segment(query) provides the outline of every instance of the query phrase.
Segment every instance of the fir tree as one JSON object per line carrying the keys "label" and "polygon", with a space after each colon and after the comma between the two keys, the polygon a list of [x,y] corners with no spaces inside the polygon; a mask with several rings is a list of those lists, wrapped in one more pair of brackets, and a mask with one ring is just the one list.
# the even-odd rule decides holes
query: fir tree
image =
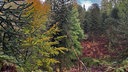
{"label": "fir tree", "polygon": [[70,59],[73,60],[71,59],[76,59],[77,61],[77,57],[75,53],[77,53],[78,56],[81,55],[82,45],[81,47],[80,40],[84,38],[84,33],[80,25],[80,20],[78,18],[79,14],[77,8],[77,6],[73,5],[73,7],[72,7],[69,15],[67,16],[69,16],[68,21],[69,23],[67,25],[68,28],[66,32],[67,34],[66,42],[67,48],[70,48],[71,52],[71,54],[68,54]]}
{"label": "fir tree", "polygon": [[101,23],[100,18],[101,20],[100,10],[98,4],[92,4],[92,5],[89,10],[89,20],[88,18],[89,22],[88,20],[89,24],[88,22],[89,32],[91,34],[89,34],[93,39],[94,41],[94,37],[96,37],[99,33],[100,35],[102,31],[101,30]]}
{"label": "fir tree", "polygon": [[[75,63],[70,61],[73,59],[77,59],[77,58],[73,50],[74,49],[78,55],[82,54],[80,52],[82,47],[81,46],[80,41],[84,36],[83,31],[80,26],[80,20],[78,18],[79,14],[78,13],[77,7],[72,8],[72,6],[74,3],[74,1],[70,0],[60,0],[58,1],[54,0],[53,3],[52,9],[51,20],[51,25],[55,24],[54,23],[54,22],[58,22],[58,26],[61,31],[62,32],[57,33],[59,34],[54,35],[54,38],[58,36],[67,36],[63,39],[64,40],[59,42],[61,43],[57,46],[63,46],[69,49],[69,51],[65,53],[67,53],[67,54],[63,55],[59,54],[61,55],[58,57],[57,57],[60,61],[61,62],[60,65],[59,64],[61,70],[62,70],[62,66],[64,67],[69,67],[72,62],[73,63]],[[67,65],[67,63],[70,63],[68,66]],[[67,55],[68,53],[68,56]]]}
{"label": "fir tree", "polygon": [[120,35],[118,39],[121,43],[121,46],[124,47],[125,46],[124,50],[123,51],[120,56],[124,55],[123,56],[121,59],[126,59],[128,55],[127,53],[128,49],[128,44],[127,46],[128,42],[128,0],[121,0],[121,1],[118,6],[119,10],[119,13],[118,13],[120,21],[120,25],[116,28],[116,32],[117,30],[119,34]]}
{"label": "fir tree", "polygon": [[[5,0],[4,2],[3,0],[3,4],[0,7],[0,32],[1,36],[0,38],[1,42],[0,40],[2,50],[4,54],[10,56],[14,57],[15,60],[17,64],[19,64],[23,62],[24,62],[24,61],[28,55],[27,55],[25,51],[28,51],[26,50],[22,50],[20,47],[21,41],[19,40],[23,38],[23,36],[21,30],[24,25],[27,24],[29,23],[27,22],[31,19],[29,19],[30,15],[23,16],[23,14],[28,7],[32,5],[31,4],[23,3],[17,3],[16,1],[12,0]],[[10,4],[11,2],[12,4],[12,5]]]}

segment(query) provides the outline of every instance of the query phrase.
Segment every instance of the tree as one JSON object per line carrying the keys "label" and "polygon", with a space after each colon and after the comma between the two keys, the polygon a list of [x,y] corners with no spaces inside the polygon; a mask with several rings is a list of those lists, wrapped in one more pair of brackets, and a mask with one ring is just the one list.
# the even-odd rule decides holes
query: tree
{"label": "tree", "polygon": [[111,17],[115,19],[119,19],[119,17],[118,12],[119,12],[118,8],[113,8],[111,12]]}
{"label": "tree", "polygon": [[86,27],[84,23],[86,19],[85,17],[86,15],[86,9],[79,5],[78,6],[79,17],[77,17],[81,20],[80,21],[81,26],[85,33],[86,33]]}
{"label": "tree", "polygon": [[1,6],[0,7],[0,57],[1,55],[0,59],[0,63],[2,62],[3,65],[2,66],[1,71],[5,71],[10,69],[10,71],[14,71],[14,70],[16,71],[15,65],[20,66],[25,61],[28,56],[27,52],[26,54],[27,49],[23,50],[24,49],[20,47],[21,43],[21,39],[23,38],[23,33],[21,31],[23,26],[27,24],[28,24],[29,18],[30,15],[23,16],[23,14],[28,7],[32,5],[31,4],[23,3],[25,2],[18,3],[17,1],[13,0],[4,0]]}
{"label": "tree", "polygon": [[46,26],[48,18],[48,15],[50,11],[50,5],[46,3],[45,3],[42,5],[39,0],[28,0],[28,4],[29,2],[33,2],[33,9],[29,12],[25,13],[28,14],[32,12],[33,13],[32,16],[32,21],[30,21],[30,24],[25,27],[24,26],[23,33],[25,33],[25,37],[22,41],[22,46],[24,49],[28,49],[28,52],[30,55],[23,65],[22,66],[25,70],[26,71],[30,70],[31,71],[37,70],[40,69],[43,71],[51,71],[49,72],[53,71],[51,64],[52,66],[54,63],[58,63],[60,62],[53,57],[54,56],[55,56],[59,54],[60,52],[63,53],[64,53],[63,50],[67,50],[66,48],[58,46],[58,47],[53,46],[60,43],[58,42],[61,38],[62,37],[58,36],[55,41],[51,41],[51,40],[53,37],[53,35],[59,32],[59,30],[57,26],[58,23],[54,24],[51,28],[47,30]]}
{"label": "tree", "polygon": [[[28,20],[29,15],[23,16],[23,12],[24,12],[26,8],[27,8],[32,4],[23,3],[19,4],[13,0],[8,0],[10,1],[3,1],[3,3],[0,7],[0,35],[1,33],[0,41],[3,54],[14,57],[15,61],[15,63],[19,64],[20,63],[23,61],[24,61],[24,60],[27,55],[25,57],[24,54],[21,52],[24,52],[24,50],[20,49],[20,39],[22,39],[22,34],[21,30],[24,25],[28,23],[29,19]],[[15,5],[13,6],[8,4],[13,3]],[[15,6],[17,8],[12,8]]]}
{"label": "tree", "polygon": [[114,8],[112,1],[113,0],[102,0],[101,5],[101,10],[103,13],[107,13],[108,16],[111,12],[113,6]]}
{"label": "tree", "polygon": [[127,5],[126,5],[128,1],[124,0],[119,0],[121,1],[116,3],[116,7],[112,9],[111,13],[111,17],[113,18],[107,18],[105,21],[105,22],[107,29],[106,29],[108,37],[110,42],[109,43],[109,48],[114,49],[112,50],[117,51],[116,53],[117,55],[115,59],[116,61],[120,62],[125,59],[127,58],[127,54],[126,51],[128,50],[127,47],[128,40],[127,37],[128,30],[127,25],[128,27],[127,23],[128,25],[128,20],[127,16],[128,10],[126,9],[127,7]]}
{"label": "tree", "polygon": [[120,20],[120,24],[117,28],[116,31],[118,31],[119,35],[120,35],[118,39],[121,43],[121,47],[125,48],[123,50],[123,51],[120,56],[122,56],[122,55],[124,56],[120,59],[126,59],[128,55],[126,52],[127,51],[128,51],[127,45],[128,41],[128,37],[127,39],[128,33],[128,27],[127,29],[128,23],[128,9],[127,11],[128,6],[127,5],[128,1],[126,0],[121,0],[121,3],[120,1],[118,6],[119,10],[119,13],[118,13]]}
{"label": "tree", "polygon": [[[76,2],[71,0],[53,0],[52,5],[51,21],[50,24],[51,22],[51,26],[56,22],[58,22],[58,26],[61,31],[58,34],[54,35],[54,38],[56,38],[58,36],[65,36],[65,37],[62,42],[61,40],[60,43],[58,46],[63,46],[69,49],[69,51],[68,52],[64,52],[66,53],[65,55],[61,55],[57,57],[60,61],[61,63],[59,64],[60,70],[61,72],[63,67],[68,67],[72,66],[69,64],[73,63],[73,64],[75,63],[70,60],[74,59],[78,59],[77,58],[75,54],[73,50],[72,52],[73,49],[76,50],[76,54],[77,52],[79,56],[80,54],[81,48],[80,41],[83,37],[83,31],[80,26],[80,22],[78,18],[79,14],[78,13],[77,6],[75,6]],[[52,40],[54,41],[54,39]],[[68,62],[68,66],[67,64]],[[74,6],[76,7],[73,7]]]}
{"label": "tree", "polygon": [[93,37],[101,33],[101,25],[100,18],[101,20],[100,16],[101,18],[100,11],[98,4],[92,4],[92,5],[89,10],[89,18],[90,16],[89,20],[89,24],[88,22],[89,26],[88,24],[89,28],[90,36],[94,39]]}
{"label": "tree", "polygon": [[68,54],[67,52],[68,56],[67,55],[68,58],[66,59],[71,59],[68,61],[73,60],[77,60],[77,55],[80,56],[81,54],[82,47],[80,43],[80,40],[84,38],[84,33],[80,25],[80,20],[78,18],[79,14],[77,9],[77,5],[73,4],[69,15],[68,14],[69,18],[68,16],[68,21],[69,23],[67,25],[67,29],[66,33],[67,33],[66,43],[66,47],[71,49],[69,49],[70,51]]}

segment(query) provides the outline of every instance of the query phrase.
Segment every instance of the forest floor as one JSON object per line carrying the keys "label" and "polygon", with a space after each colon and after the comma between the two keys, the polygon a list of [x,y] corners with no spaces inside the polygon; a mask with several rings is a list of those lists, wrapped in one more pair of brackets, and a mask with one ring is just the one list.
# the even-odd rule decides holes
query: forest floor
{"label": "forest floor", "polygon": [[[81,42],[82,48],[83,46],[82,54],[82,58],[90,57],[91,58],[99,59],[103,59],[110,56],[110,54],[107,48],[108,46],[108,39],[105,37],[101,37],[103,36],[100,37],[90,38],[86,40],[84,40]],[[89,68],[89,71],[94,72],[104,72],[105,67],[101,66],[97,66],[99,67],[93,67]],[[70,72],[77,72],[81,71],[84,72],[82,71],[83,69],[82,67],[81,70],[79,70],[80,68],[77,67],[79,66],[71,68]]]}
{"label": "forest floor", "polygon": [[[118,58],[118,54],[119,56],[120,52],[122,52],[123,48],[124,48],[126,47],[121,47],[118,45],[117,44],[115,48],[117,49],[115,49],[109,48],[109,39],[105,36],[97,36],[99,37],[95,37],[91,38],[91,37],[85,40],[81,41],[81,44],[83,48],[82,52],[82,56],[80,58],[83,62],[85,65],[87,70],[89,70],[89,72],[115,72],[115,69],[119,69],[123,68],[123,65],[119,64],[118,63],[115,67],[112,63],[108,64],[111,59],[113,60],[116,59],[120,59],[122,58]],[[88,71],[84,71],[84,70],[83,66],[80,65],[78,61],[78,64],[75,66],[71,68],[69,72],[86,72]],[[124,71],[128,72],[128,70],[125,69],[128,69],[128,67],[124,69],[126,70]],[[103,63],[101,62],[105,62],[105,64]],[[84,59],[86,60],[83,60]]]}

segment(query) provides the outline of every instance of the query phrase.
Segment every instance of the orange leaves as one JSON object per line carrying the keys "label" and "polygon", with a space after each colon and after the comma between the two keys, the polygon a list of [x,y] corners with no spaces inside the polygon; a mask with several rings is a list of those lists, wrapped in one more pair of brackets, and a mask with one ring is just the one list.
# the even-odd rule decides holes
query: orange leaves
{"label": "orange leaves", "polygon": [[39,1],[41,0],[27,0],[28,4],[29,3],[33,2],[33,6],[35,11],[43,11],[41,12],[46,13],[50,11],[50,5],[47,3],[43,3],[43,4]]}
{"label": "orange leaves", "polygon": [[83,50],[83,55],[88,57],[99,58],[104,58],[108,56],[109,55],[108,51],[106,47],[106,43],[107,45],[106,41],[102,40],[102,38],[97,39],[95,42],[88,41],[85,41],[81,42],[82,45],[84,49]]}
{"label": "orange leaves", "polygon": [[29,12],[32,12],[33,14],[33,20],[31,24],[33,29],[38,29],[42,27],[44,30],[45,28],[45,23],[47,22],[49,13],[50,13],[50,6],[51,8],[50,4],[46,3],[41,4],[40,0],[27,0],[28,3],[34,2],[33,3],[32,7],[34,8]]}
{"label": "orange leaves", "polygon": [[41,0],[27,0],[28,3],[32,3],[33,1],[33,5],[36,10],[37,8],[37,10],[42,8],[42,6],[40,5],[42,5],[40,1]]}

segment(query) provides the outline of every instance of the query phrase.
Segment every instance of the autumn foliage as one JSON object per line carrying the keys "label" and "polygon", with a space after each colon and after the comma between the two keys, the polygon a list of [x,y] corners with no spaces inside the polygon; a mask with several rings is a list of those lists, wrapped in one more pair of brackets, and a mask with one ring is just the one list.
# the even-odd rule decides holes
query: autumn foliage
{"label": "autumn foliage", "polygon": [[109,52],[107,48],[108,43],[108,39],[104,37],[100,37],[98,38],[99,37],[95,38],[96,40],[94,43],[93,40],[91,38],[87,40],[81,42],[81,43],[83,47],[83,56],[86,57],[99,58],[105,58],[109,56]]}

